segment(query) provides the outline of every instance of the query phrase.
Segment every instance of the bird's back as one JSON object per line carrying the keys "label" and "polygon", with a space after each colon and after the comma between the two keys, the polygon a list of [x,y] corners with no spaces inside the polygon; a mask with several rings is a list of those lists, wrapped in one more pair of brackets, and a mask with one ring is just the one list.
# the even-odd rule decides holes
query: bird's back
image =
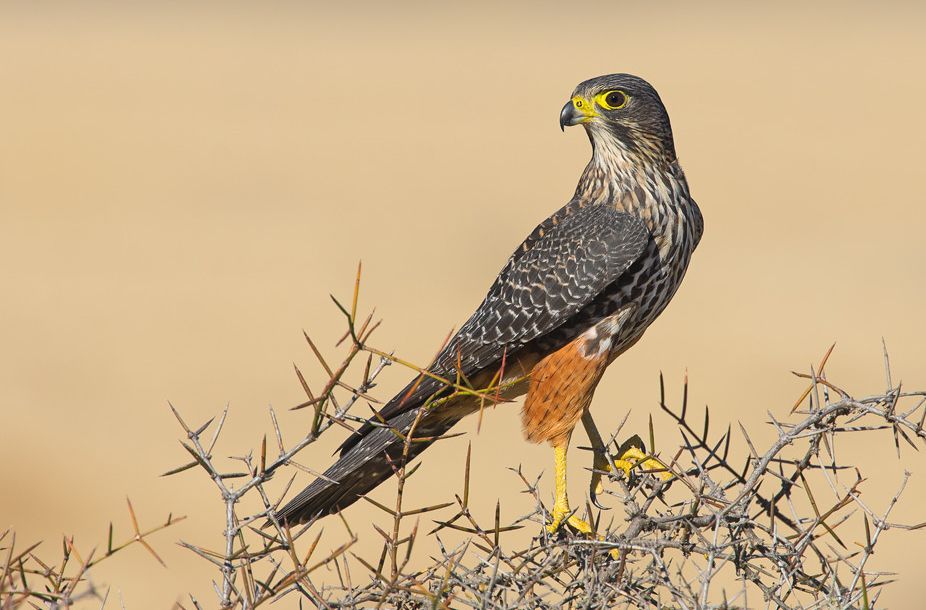
{"label": "bird's back", "polygon": [[683,280],[692,255],[703,234],[703,218],[695,201],[691,198],[683,172],[677,162],[643,171],[614,172],[612,168],[597,168],[593,159],[579,183],[575,197],[585,205],[611,206],[641,219],[647,227],[649,238],[645,251],[623,274],[570,320],[549,334],[538,338],[535,350],[550,351],[567,344],[587,328],[628,305],[635,305],[635,310],[611,350],[614,357],[633,345],[670,302]]}

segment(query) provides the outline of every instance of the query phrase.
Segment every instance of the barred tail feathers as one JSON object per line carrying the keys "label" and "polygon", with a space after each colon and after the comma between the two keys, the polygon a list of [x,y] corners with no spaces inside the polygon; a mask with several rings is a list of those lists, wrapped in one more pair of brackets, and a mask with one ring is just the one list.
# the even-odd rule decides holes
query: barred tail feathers
{"label": "barred tail feathers", "polygon": [[[277,514],[279,520],[291,523],[305,523],[315,518],[333,514],[351,505],[394,474],[393,466],[401,460],[405,445],[402,434],[406,434],[418,415],[418,408],[400,414],[389,421],[389,427],[377,427],[366,434],[343,454],[336,462],[323,473],[325,478],[318,478],[285,505]],[[462,413],[445,414],[436,411],[423,414],[416,428],[415,437],[438,437],[445,433],[462,418]],[[415,441],[409,447],[409,459],[413,459],[431,445],[434,441]]]}

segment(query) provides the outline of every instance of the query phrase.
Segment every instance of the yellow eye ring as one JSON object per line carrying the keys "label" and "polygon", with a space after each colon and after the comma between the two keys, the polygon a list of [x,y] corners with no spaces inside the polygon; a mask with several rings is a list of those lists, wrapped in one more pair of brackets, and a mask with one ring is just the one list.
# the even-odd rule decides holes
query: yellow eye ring
{"label": "yellow eye ring", "polygon": [[626,93],[620,90],[609,90],[595,96],[595,102],[601,107],[606,110],[616,110],[625,107],[629,99]]}

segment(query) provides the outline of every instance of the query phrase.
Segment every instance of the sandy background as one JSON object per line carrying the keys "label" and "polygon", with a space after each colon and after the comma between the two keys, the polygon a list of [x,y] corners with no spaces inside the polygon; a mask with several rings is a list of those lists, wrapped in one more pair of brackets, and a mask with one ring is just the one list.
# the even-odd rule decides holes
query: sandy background
{"label": "sandy background", "polygon": [[[320,378],[299,331],[308,328],[329,351],[342,325],[327,293],[348,297],[357,259],[366,264],[362,308],[374,305],[385,320],[377,344],[422,363],[471,311],[514,246],[540,220],[568,199],[589,153],[580,129],[559,133],[557,115],[576,82],[605,72],[627,71],[643,75],[658,87],[673,119],[679,155],[706,220],[706,233],[679,295],[643,341],[610,369],[593,408],[602,428],[611,428],[632,408],[631,425],[641,430],[658,397],[658,372],[665,371],[673,397],[687,367],[693,405],[710,404],[715,422],[742,420],[761,442],[766,409],[785,412],[803,387],[788,371],[809,366],[836,340],[829,375],[859,395],[883,390],[880,343],[886,337],[898,377],[909,387],[925,385],[922,156],[926,140],[923,11],[913,3],[785,5],[744,10],[736,5],[561,3],[487,8],[351,5],[351,11],[286,3],[211,6],[3,5],[0,19],[0,527],[16,526],[21,540],[46,539],[46,553],[56,557],[59,535],[73,532],[84,548],[104,544],[109,519],[125,532],[124,496],[131,496],[144,522],[152,523],[171,510],[191,518],[155,541],[170,569],[164,570],[138,548],[96,572],[132,608],[166,608],[188,590],[209,601],[211,567],[173,544],[180,538],[218,547],[222,509],[213,488],[197,473],[162,480],[157,475],[184,460],[168,399],[196,423],[232,405],[223,454],[242,454],[266,431],[268,403],[281,411],[303,399],[291,362]],[[521,441],[517,407],[494,412],[474,441],[474,470],[484,487],[472,500],[488,516],[501,495],[508,519],[527,507],[505,465],[550,471],[549,451]],[[926,591],[925,536],[891,532],[874,565],[899,571],[900,581],[882,601],[894,608],[918,608]],[[881,507],[907,467],[915,476],[896,520],[924,521],[926,458],[908,451],[900,464],[887,433],[873,450],[888,453],[864,489]],[[430,450],[412,493],[413,503],[459,479],[465,439]],[[323,468],[340,432],[303,454],[302,461]],[[585,489],[585,458],[572,461],[574,499]],[[378,394],[384,398],[407,380],[396,367],[384,379]],[[291,440],[305,427],[305,411],[282,415]],[[373,513],[358,505],[349,514],[355,523],[367,522]],[[333,524],[322,545],[337,546],[343,533]],[[655,421],[669,436],[669,421],[657,414]]]}

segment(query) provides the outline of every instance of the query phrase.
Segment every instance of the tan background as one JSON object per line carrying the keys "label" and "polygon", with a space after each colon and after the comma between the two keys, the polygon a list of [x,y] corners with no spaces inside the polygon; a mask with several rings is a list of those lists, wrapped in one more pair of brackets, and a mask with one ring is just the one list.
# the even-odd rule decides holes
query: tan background
{"label": "tan background", "polygon": [[[232,405],[224,454],[239,454],[256,445],[267,426],[267,404],[281,411],[303,399],[290,362],[318,376],[299,331],[309,328],[329,352],[342,323],[326,294],[348,296],[356,260],[366,263],[362,306],[376,305],[385,322],[377,344],[423,362],[475,305],[513,247],[536,223],[568,199],[589,151],[580,129],[559,133],[557,113],[578,80],[622,70],[644,75],[658,87],[673,119],[679,155],[706,220],[706,233],[681,292],[647,337],[608,372],[594,408],[602,427],[612,428],[630,407],[636,430],[656,407],[658,371],[665,371],[673,398],[687,367],[693,405],[711,404],[715,422],[744,421],[759,441],[768,438],[765,411],[785,412],[802,387],[787,371],[806,367],[837,339],[830,376],[860,395],[882,391],[880,340],[887,338],[897,375],[910,387],[926,385],[923,264],[924,18],[917,4],[712,5],[660,3],[660,8],[585,1],[486,8],[350,5],[350,10],[290,3],[156,8],[77,5],[5,6],[0,13],[0,424],[0,526],[15,525],[22,540],[44,539],[52,557],[63,532],[75,533],[82,548],[104,544],[107,521],[126,531],[125,494],[149,524],[171,510],[191,518],[156,541],[170,568],[165,571],[137,548],[97,571],[96,580],[113,584],[129,608],[164,608],[188,590],[209,601],[211,568],[173,544],[179,538],[217,547],[221,534],[221,504],[207,481],[195,472],[164,480],[158,474],[185,460],[167,399],[196,423]],[[475,507],[488,517],[498,495],[506,501],[503,519],[527,511],[505,466],[521,463],[532,474],[548,468],[548,450],[521,441],[516,407],[494,413],[474,441],[474,471],[483,483]],[[890,532],[875,565],[900,572],[900,581],[882,601],[895,608],[918,608],[926,591],[925,536]],[[926,459],[909,451],[900,465],[886,432],[874,449],[889,456],[868,470],[867,496],[880,509],[905,467],[915,473],[897,520],[924,521]],[[429,452],[412,493],[414,503],[457,485],[465,442],[457,439]],[[339,432],[301,458],[323,468]],[[572,461],[572,492],[578,498],[586,482],[585,459]],[[295,439],[307,420],[304,412],[282,415],[289,438]],[[378,392],[382,398],[405,382],[405,373],[393,368]],[[343,535],[334,523],[323,543],[335,547]],[[369,519],[366,506],[349,513],[355,524]],[[669,438],[670,422],[657,413],[656,423]]]}

